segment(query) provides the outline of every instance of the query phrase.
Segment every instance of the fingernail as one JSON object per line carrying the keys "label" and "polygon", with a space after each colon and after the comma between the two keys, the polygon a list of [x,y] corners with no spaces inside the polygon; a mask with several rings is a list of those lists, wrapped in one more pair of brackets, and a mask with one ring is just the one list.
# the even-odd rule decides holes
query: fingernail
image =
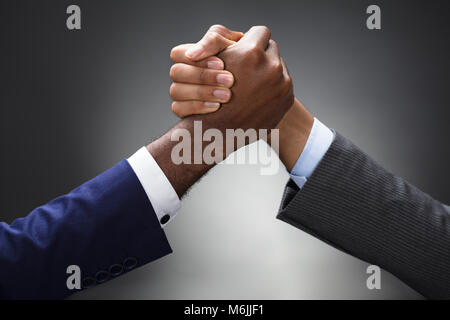
{"label": "fingernail", "polygon": [[204,106],[208,108],[218,108],[220,107],[220,103],[216,102],[204,102]]}
{"label": "fingernail", "polygon": [[231,75],[227,74],[218,74],[216,77],[216,81],[220,84],[227,85],[231,85],[233,82],[233,77]]}
{"label": "fingernail", "polygon": [[203,49],[203,46],[199,44],[197,44],[187,50],[185,54],[190,58],[194,58],[198,56],[202,53]]}
{"label": "fingernail", "polygon": [[223,70],[224,66],[222,61],[220,60],[210,60],[212,61],[207,61],[207,67],[210,69]]}
{"label": "fingernail", "polygon": [[221,100],[227,100],[229,98],[230,94],[228,91],[219,89],[217,89],[213,91],[213,95],[217,98]]}

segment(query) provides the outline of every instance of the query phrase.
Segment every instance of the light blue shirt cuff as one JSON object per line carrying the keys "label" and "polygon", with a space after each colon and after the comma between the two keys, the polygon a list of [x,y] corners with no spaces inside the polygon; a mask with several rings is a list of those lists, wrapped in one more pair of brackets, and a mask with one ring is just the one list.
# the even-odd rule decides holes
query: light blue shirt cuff
{"label": "light blue shirt cuff", "polygon": [[312,128],[306,144],[301,154],[293,168],[290,174],[292,180],[297,184],[299,188],[302,188],[314,171],[328,150],[334,139],[334,133],[316,118],[314,120]]}

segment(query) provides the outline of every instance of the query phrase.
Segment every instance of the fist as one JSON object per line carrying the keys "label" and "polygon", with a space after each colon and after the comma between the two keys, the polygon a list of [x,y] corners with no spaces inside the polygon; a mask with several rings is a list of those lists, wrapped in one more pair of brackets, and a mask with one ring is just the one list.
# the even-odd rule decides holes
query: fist
{"label": "fist", "polygon": [[222,108],[212,115],[227,123],[230,128],[237,128],[272,129],[277,125],[294,102],[294,98],[292,81],[281,57],[276,42],[270,39],[270,30],[266,27],[252,27],[243,37],[240,41],[224,50],[218,56],[224,63],[225,69],[233,74],[235,80],[232,89],[232,96],[229,102],[224,104]]}

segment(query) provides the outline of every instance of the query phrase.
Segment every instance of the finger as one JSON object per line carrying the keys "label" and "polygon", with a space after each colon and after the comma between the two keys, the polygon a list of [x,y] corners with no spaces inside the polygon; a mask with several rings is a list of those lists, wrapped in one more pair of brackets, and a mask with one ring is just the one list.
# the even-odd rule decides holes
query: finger
{"label": "finger", "polygon": [[233,31],[221,25],[213,25],[207,32],[201,40],[192,47],[186,52],[186,56],[190,59],[194,61],[198,61],[207,57],[215,55],[227,47],[234,44],[244,36],[241,32]]}
{"label": "finger", "polygon": [[175,82],[182,83],[207,85],[216,86],[223,86],[229,88],[233,85],[234,81],[234,77],[230,72],[226,71],[221,71],[204,68],[193,66],[187,64],[177,63],[172,66],[170,70],[170,75],[171,79]]}
{"label": "finger", "polygon": [[216,102],[191,101],[190,101],[174,101],[172,104],[172,110],[174,114],[181,118],[196,114],[202,114],[211,113],[217,111],[220,107],[220,103]]}
{"label": "finger", "polygon": [[274,40],[270,39],[269,42],[268,46],[266,50],[267,55],[273,57],[279,57],[279,49],[278,45]]}
{"label": "finger", "polygon": [[280,76],[282,71],[282,76],[286,76],[282,60],[279,54],[279,49],[277,44],[274,40],[270,40],[269,43],[268,47],[266,50],[266,54],[269,60],[274,64],[272,65],[277,67],[280,72]]}
{"label": "finger", "polygon": [[222,87],[203,85],[194,84],[176,83],[172,83],[170,90],[170,94],[171,98],[175,101],[182,101],[195,100],[204,101],[219,102],[224,103],[228,102],[231,96],[231,92],[228,88]]}
{"label": "finger", "polygon": [[187,57],[192,60],[197,61],[204,58],[215,55],[227,47],[234,44],[238,41],[243,37],[243,32],[233,31],[221,25],[212,25],[209,29],[203,38],[194,46],[189,49],[186,53]]}
{"label": "finger", "polygon": [[217,24],[210,27],[209,31],[213,31],[218,33],[229,40],[235,41],[236,42],[240,40],[244,34],[241,32],[237,31],[233,31],[221,25],[220,25]]}
{"label": "finger", "polygon": [[191,47],[195,44],[183,44],[173,48],[170,55],[171,59],[176,63],[183,63],[199,67],[220,70],[224,70],[224,64],[222,60],[216,56],[212,56],[202,60],[198,61],[193,61],[187,57],[185,53]]}
{"label": "finger", "polygon": [[218,54],[222,50],[235,43],[234,41],[228,39],[216,32],[212,31],[208,31],[202,39],[197,43],[186,51],[186,56],[190,59],[194,61],[202,60],[204,58]]}
{"label": "finger", "polygon": [[267,48],[271,35],[270,29],[265,26],[254,26],[246,33],[244,35],[240,41],[239,40],[239,44],[246,44],[252,46],[256,46],[261,48],[264,50]]}

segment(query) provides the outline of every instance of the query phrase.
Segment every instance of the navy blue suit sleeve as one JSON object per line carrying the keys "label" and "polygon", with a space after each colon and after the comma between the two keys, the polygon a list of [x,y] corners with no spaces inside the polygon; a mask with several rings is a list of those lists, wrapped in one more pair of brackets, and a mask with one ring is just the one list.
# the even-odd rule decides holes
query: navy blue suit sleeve
{"label": "navy blue suit sleeve", "polygon": [[66,283],[69,276],[66,272],[69,265],[78,265],[81,270],[82,286],[87,287],[106,281],[113,277],[150,262],[172,252],[170,246],[153,210],[152,205],[130,165],[124,160],[112,168],[65,195],[55,199],[47,204],[37,208],[23,218],[17,219],[10,224],[0,223],[0,298],[50,299],[63,298],[74,292],[68,289]]}

